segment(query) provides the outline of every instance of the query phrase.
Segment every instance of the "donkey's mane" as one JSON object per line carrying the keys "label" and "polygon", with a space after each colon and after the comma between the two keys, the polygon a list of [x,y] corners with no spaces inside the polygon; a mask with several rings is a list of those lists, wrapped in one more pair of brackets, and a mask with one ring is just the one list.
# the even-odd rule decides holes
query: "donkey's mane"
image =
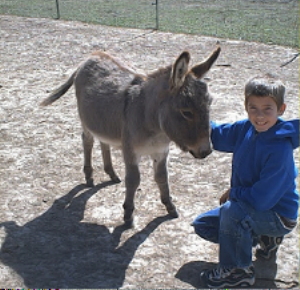
{"label": "donkey's mane", "polygon": [[160,68],[152,72],[148,75],[148,78],[152,78],[154,79],[160,77],[165,74],[169,74],[170,75],[172,67],[172,65],[169,65],[169,66],[162,68]]}

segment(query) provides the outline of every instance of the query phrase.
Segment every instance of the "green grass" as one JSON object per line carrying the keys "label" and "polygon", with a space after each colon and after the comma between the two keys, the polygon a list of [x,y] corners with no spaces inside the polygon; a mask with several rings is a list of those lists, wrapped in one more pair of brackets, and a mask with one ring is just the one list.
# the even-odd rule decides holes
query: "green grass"
{"label": "green grass", "polygon": [[[288,0],[282,1],[270,0],[159,0],[158,13],[159,29],[165,31],[214,36],[222,38],[236,39],[295,47],[299,48],[299,0]],[[61,20],[74,20],[112,26],[132,27],[136,28],[147,29],[156,27],[156,11],[155,0],[59,0]],[[53,18],[57,17],[55,0],[2,0],[0,4],[0,14],[9,14],[30,17],[46,17]]]}

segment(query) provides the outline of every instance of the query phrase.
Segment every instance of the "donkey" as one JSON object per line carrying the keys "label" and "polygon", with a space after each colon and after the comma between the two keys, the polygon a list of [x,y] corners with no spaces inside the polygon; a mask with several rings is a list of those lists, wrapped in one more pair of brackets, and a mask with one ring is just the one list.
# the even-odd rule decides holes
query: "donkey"
{"label": "donkey", "polygon": [[150,155],[153,161],[154,177],[160,191],[161,200],[171,217],[178,217],[177,210],[171,200],[168,181],[167,160],[169,149],[169,143],[172,141],[179,146],[181,150],[190,152],[195,158],[204,158],[211,153],[209,114],[211,98],[206,85],[201,79],[218,57],[220,52],[220,47],[217,47],[206,60],[194,66],[189,69],[190,54],[186,51],[182,52],[173,64],[147,75],[139,74],[105,52],[96,51],[73,73],[69,79],[40,104],[44,106],[49,105],[66,93],[74,83],[76,93],[78,110],[83,130],[82,137],[84,153],[84,172],[87,185],[93,187],[93,171],[91,159],[94,138],[100,140],[102,154],[105,171],[114,182],[121,182],[113,168],[111,160],[110,145],[122,149],[126,173],[125,179],[126,195],[123,205],[125,224],[133,225],[134,197],[140,182],[139,162],[142,155]]}

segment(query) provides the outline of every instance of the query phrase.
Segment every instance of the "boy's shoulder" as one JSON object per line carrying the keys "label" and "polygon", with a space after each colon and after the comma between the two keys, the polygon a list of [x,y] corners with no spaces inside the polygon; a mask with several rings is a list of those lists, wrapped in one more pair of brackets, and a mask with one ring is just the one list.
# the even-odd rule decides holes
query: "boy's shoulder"
{"label": "boy's shoulder", "polygon": [[233,137],[233,136],[237,137],[238,136],[242,136],[246,134],[252,126],[251,121],[250,123],[249,119],[243,119],[234,122],[228,123],[217,123],[212,121],[211,124],[212,131],[216,131],[214,130],[225,132],[230,132],[230,136]]}
{"label": "boy's shoulder", "polygon": [[253,126],[250,121],[249,119],[243,119],[238,121],[237,121],[232,124],[232,126],[236,128],[236,129],[240,131],[241,130],[245,130],[246,132],[249,128],[253,127]]}
{"label": "boy's shoulder", "polygon": [[288,140],[292,144],[293,148],[294,149],[295,149],[300,146],[299,145],[299,119],[289,120],[285,121],[287,120],[278,119],[277,123],[274,127],[274,134],[276,139]]}
{"label": "boy's shoulder", "polygon": [[233,128],[238,127],[242,127],[246,126],[250,127],[251,125],[250,121],[248,120],[250,119],[241,119],[243,120],[239,120],[234,122],[222,123],[211,121],[212,128],[213,127],[231,127]]}
{"label": "boy's shoulder", "polygon": [[298,134],[299,136],[299,119],[285,120],[279,118],[277,124],[278,127],[281,132],[287,134]]}

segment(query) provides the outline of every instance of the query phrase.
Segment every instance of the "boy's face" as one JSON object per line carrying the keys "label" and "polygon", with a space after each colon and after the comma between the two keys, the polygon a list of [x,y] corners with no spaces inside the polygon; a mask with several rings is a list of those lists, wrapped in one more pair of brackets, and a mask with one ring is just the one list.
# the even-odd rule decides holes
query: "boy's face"
{"label": "boy's face", "polygon": [[276,104],[273,98],[268,96],[264,97],[258,96],[250,96],[246,105],[246,110],[248,114],[248,117],[250,121],[255,128],[257,132],[262,132],[266,131],[276,124],[278,117],[282,115],[285,111],[286,105],[284,104],[278,109]]}

